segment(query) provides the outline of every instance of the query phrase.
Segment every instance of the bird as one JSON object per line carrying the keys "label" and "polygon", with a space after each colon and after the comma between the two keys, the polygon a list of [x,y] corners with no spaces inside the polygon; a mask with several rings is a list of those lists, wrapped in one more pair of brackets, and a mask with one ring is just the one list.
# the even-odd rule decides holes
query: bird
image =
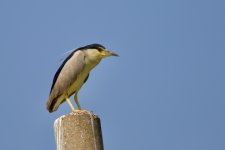
{"label": "bird", "polygon": [[[87,45],[73,50],[63,62],[56,72],[54,76],[49,96],[47,102],[46,106],[47,110],[51,113],[57,110],[61,104],[67,101],[72,111],[72,112],[76,112],[82,109],[78,101],[78,93],[81,88],[83,85],[87,80],[92,69],[98,65],[102,59],[111,56],[119,56],[119,55],[113,52],[107,50],[104,46],[100,44],[95,43],[93,44]],[[70,98],[74,93],[74,99],[78,109],[75,109],[70,100]]]}

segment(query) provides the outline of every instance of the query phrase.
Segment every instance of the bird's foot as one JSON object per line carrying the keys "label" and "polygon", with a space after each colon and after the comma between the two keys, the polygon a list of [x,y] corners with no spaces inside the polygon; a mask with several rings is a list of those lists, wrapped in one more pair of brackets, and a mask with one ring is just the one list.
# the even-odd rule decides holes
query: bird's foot
{"label": "bird's foot", "polygon": [[76,109],[72,109],[72,112],[75,113],[80,112],[82,110]]}

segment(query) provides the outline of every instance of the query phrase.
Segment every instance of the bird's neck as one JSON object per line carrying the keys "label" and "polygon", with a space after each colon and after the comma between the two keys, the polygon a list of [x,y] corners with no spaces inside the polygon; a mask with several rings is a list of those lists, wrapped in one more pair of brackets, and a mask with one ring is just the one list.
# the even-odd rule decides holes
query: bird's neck
{"label": "bird's neck", "polygon": [[98,59],[85,58],[85,62],[86,66],[85,68],[89,70],[89,71],[93,69],[97,64],[100,64],[98,63],[102,60],[100,58]]}

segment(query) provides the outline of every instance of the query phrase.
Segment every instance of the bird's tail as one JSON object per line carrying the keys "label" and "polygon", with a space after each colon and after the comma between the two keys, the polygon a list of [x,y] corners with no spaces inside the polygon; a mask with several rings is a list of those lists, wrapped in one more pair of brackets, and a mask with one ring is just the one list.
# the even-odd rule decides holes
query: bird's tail
{"label": "bird's tail", "polygon": [[58,98],[59,97],[52,99],[50,95],[49,98],[47,101],[46,107],[49,112],[50,113],[51,113],[57,110],[59,106],[61,103],[57,103],[60,101],[57,100]]}

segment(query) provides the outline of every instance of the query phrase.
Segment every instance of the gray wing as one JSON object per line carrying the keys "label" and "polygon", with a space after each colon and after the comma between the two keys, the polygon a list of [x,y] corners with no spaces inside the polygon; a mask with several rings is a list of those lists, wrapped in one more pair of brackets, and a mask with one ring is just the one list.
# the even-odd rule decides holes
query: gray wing
{"label": "gray wing", "polygon": [[56,111],[52,109],[54,108],[58,108],[58,105],[57,107],[53,106],[58,103],[56,103],[58,97],[60,97],[63,93],[64,95],[75,80],[76,80],[78,76],[82,71],[84,67],[84,52],[80,50],[78,50],[74,52],[65,60],[56,73],[55,77],[54,78],[51,90],[48,101],[47,102],[47,109],[49,112]]}

